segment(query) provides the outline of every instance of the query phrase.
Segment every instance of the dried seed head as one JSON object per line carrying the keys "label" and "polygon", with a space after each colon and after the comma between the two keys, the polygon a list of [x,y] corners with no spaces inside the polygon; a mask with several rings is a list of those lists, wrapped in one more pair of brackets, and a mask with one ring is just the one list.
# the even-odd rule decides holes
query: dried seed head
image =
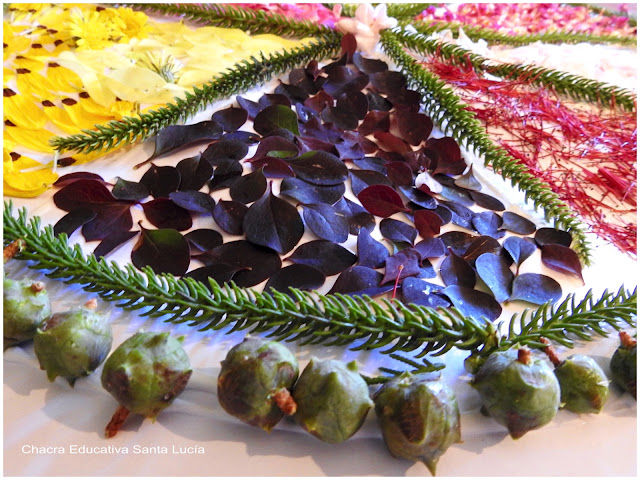
{"label": "dried seed head", "polygon": [[28,280],[18,281],[12,280],[5,277],[3,281],[3,331],[4,349],[32,339],[35,335],[38,328],[51,314],[51,302],[43,283],[39,282],[42,288],[32,289],[34,283]]}
{"label": "dried seed head", "polygon": [[609,381],[600,366],[590,357],[583,355],[576,354],[559,363],[554,372],[561,387],[561,400],[563,407],[576,413],[599,413],[603,407],[609,392]]}
{"label": "dried seed head", "polygon": [[637,342],[626,332],[620,332],[621,345],[617,348],[612,357],[610,363],[611,376],[614,383],[637,399]]}

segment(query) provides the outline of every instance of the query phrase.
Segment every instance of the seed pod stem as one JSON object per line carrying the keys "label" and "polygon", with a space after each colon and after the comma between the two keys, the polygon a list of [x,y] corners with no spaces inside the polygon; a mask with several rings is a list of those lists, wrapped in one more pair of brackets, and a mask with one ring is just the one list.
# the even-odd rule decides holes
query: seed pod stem
{"label": "seed pod stem", "polygon": [[286,415],[290,416],[294,414],[297,409],[297,405],[290,392],[287,388],[281,388],[271,396],[273,400],[281,411]]}
{"label": "seed pod stem", "polygon": [[542,349],[554,366],[557,367],[561,362],[554,349],[551,345],[548,339],[541,336],[540,341],[546,345],[548,345]]}
{"label": "seed pod stem", "polygon": [[18,253],[24,249],[26,245],[25,241],[22,239],[16,239],[8,245],[3,249],[3,259],[4,263],[5,263],[12,258]]}
{"label": "seed pod stem", "polygon": [[627,349],[631,349],[637,346],[637,341],[633,339],[633,338],[628,332],[622,331],[619,334],[620,341],[622,346]]}
{"label": "seed pod stem", "polygon": [[128,417],[130,412],[125,406],[119,405],[105,429],[105,434],[106,438],[112,438],[117,434]]}

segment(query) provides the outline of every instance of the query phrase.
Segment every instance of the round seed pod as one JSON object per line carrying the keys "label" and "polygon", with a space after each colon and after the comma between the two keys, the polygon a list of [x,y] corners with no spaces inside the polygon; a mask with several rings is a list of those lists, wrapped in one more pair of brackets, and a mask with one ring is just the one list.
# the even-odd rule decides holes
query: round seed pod
{"label": "round seed pod", "polygon": [[51,305],[49,296],[42,282],[34,282],[27,280],[17,281],[4,277],[3,282],[3,342],[5,350],[10,347],[29,340],[33,339],[39,326],[51,315]]}
{"label": "round seed pod", "polygon": [[102,386],[121,404],[106,429],[106,435],[110,437],[115,435],[130,412],[154,419],[164,409],[171,405],[175,398],[183,392],[192,373],[188,356],[181,345],[182,337],[176,340],[167,333],[139,332],[123,342],[109,357],[104,365],[101,378]]}
{"label": "round seed pod", "polygon": [[337,360],[329,360],[323,361],[313,358],[303,371],[294,387],[293,396],[298,408],[293,419],[307,431],[319,439],[329,443],[340,443],[353,436],[362,425],[368,412],[373,405],[366,382],[359,374],[355,360],[347,364]]}
{"label": "round seed pod", "polygon": [[50,381],[59,376],[65,378],[72,387],[78,378],[91,374],[106,358],[111,348],[112,342],[112,332],[107,316],[95,311],[95,303],[89,302],[86,306],[51,315],[38,329],[34,338],[34,351],[42,370],[45,370]]}
{"label": "round seed pod", "polygon": [[621,345],[617,348],[612,357],[610,363],[611,377],[614,383],[633,396],[633,398],[637,398],[637,343],[627,332],[620,332]]}
{"label": "round seed pod", "polygon": [[296,406],[289,393],[298,377],[299,369],[297,360],[290,350],[278,342],[247,336],[243,342],[233,347],[222,362],[217,384],[217,394],[220,405],[226,412],[248,424],[260,427],[269,432],[286,415],[294,414]]}
{"label": "round seed pod", "polygon": [[414,461],[422,461],[434,476],[439,458],[450,446],[461,441],[460,416],[457,401],[453,393],[442,380],[440,372],[425,373],[414,375],[406,372],[385,383],[374,396],[375,410],[383,435],[386,446],[392,455]]}
{"label": "round seed pod", "polygon": [[553,370],[561,387],[561,401],[564,408],[576,413],[600,413],[608,397],[609,391],[609,381],[604,372],[592,358],[584,355],[577,354],[569,356]]}
{"label": "round seed pod", "polygon": [[560,405],[560,386],[552,370],[543,360],[531,357],[528,349],[512,350],[493,352],[480,368],[471,382],[480,395],[485,411],[499,423],[506,426],[512,438],[517,439],[529,431],[546,425],[554,418]]}

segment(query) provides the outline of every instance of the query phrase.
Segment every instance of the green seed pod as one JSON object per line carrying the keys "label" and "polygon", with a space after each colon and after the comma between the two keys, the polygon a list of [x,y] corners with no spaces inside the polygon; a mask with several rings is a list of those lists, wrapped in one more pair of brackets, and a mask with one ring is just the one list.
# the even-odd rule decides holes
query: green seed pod
{"label": "green seed pod", "polygon": [[560,386],[550,367],[541,359],[531,358],[528,349],[516,349],[492,353],[476,374],[471,384],[480,394],[486,412],[499,423],[507,427],[512,438],[517,439],[529,431],[544,426],[554,418],[560,405]]}
{"label": "green seed pod", "polygon": [[91,306],[85,306],[64,312],[54,314],[38,328],[34,340],[34,352],[39,361],[41,369],[45,370],[51,382],[58,376],[64,377],[72,387],[77,378],[89,375],[102,363],[109,353],[112,343],[112,332],[107,316],[96,312]]}
{"label": "green seed pod", "polygon": [[166,333],[140,332],[125,340],[109,357],[105,363],[101,378],[102,386],[124,407],[130,412],[154,419],[160,411],[168,407],[185,388],[192,372],[189,360],[181,344],[182,339],[178,340]]}
{"label": "green seed pod", "polygon": [[337,360],[329,360],[323,361],[312,358],[294,387],[293,397],[297,405],[297,410],[294,416],[295,421],[307,431],[321,440],[330,443],[339,443],[349,438],[356,433],[363,423],[369,410],[373,405],[369,392],[367,384],[358,372],[355,360],[347,364]]}
{"label": "green seed pod", "polygon": [[609,381],[600,366],[590,357],[583,355],[578,354],[570,356],[553,369],[561,388],[561,402],[566,409],[576,413],[600,413],[609,394]]}
{"label": "green seed pod", "polygon": [[5,350],[10,347],[32,339],[35,335],[38,328],[51,314],[51,305],[49,297],[43,283],[26,280],[20,281],[12,280],[5,277],[3,281],[3,341]]}
{"label": "green seed pod", "polygon": [[637,398],[637,343],[630,335],[625,332],[620,332],[621,345],[617,348],[612,357],[610,363],[611,376],[614,383],[615,383],[633,396],[633,398]]}
{"label": "green seed pod", "polygon": [[422,461],[434,476],[438,459],[452,444],[461,442],[460,417],[457,401],[453,393],[442,380],[442,375],[438,372],[415,374],[405,373],[385,383],[374,396],[375,409],[386,446],[393,456],[415,461]]}
{"label": "green seed pod", "polygon": [[243,342],[233,347],[222,362],[217,384],[217,395],[220,404],[225,411],[246,423],[271,431],[276,424],[287,414],[292,415],[295,411],[295,405],[289,394],[300,373],[297,360],[290,350],[278,342],[247,336]]}

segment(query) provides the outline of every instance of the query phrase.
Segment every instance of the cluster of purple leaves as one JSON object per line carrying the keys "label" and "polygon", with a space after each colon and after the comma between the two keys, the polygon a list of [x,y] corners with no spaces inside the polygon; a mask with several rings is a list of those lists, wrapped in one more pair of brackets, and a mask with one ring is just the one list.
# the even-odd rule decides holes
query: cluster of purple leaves
{"label": "cluster of purple leaves", "polygon": [[[195,157],[183,159],[175,167],[151,165],[138,183],[119,178],[112,186],[96,174],[80,173],[60,177],[54,203],[69,213],[56,224],[55,231],[70,234],[79,228],[87,241],[100,240],[94,254],[102,257],[140,233],[132,252],[132,262],[138,269],[148,265],[156,271],[224,282],[231,281],[248,288],[267,280],[265,287],[287,292],[290,287],[311,290],[323,286],[327,276],[339,275],[329,293],[378,295],[394,290],[404,302],[435,307],[456,306],[469,315],[494,319],[501,315],[500,301],[522,300],[538,304],[561,298],[561,286],[549,276],[517,272],[522,262],[540,248],[543,263],[552,269],[581,277],[580,261],[570,247],[571,235],[555,229],[539,229],[524,217],[507,211],[498,199],[480,192],[481,186],[464,162],[458,145],[451,137],[431,138],[433,123],[420,109],[418,92],[408,89],[403,74],[389,70],[386,64],[348,51],[337,61],[320,69],[316,61],[289,73],[289,83],[281,83],[272,94],[265,94],[256,102],[237,96],[238,105],[216,112],[208,122],[166,128],[156,136],[154,154],[144,163],[193,143],[209,143],[208,147]],[[217,229],[192,229],[192,216],[210,216],[220,230],[243,239],[225,242]],[[138,204],[155,229],[134,230],[130,208]],[[415,187],[416,174],[426,171],[443,186],[436,195],[425,186]],[[438,276],[430,261],[444,257],[439,268],[444,287],[424,280]],[[342,246],[352,234],[358,238],[355,254]],[[215,202],[212,193],[227,188],[231,199]],[[376,224],[387,245],[370,236]],[[299,244],[306,230],[318,239]],[[203,266],[187,272],[191,259],[197,259]],[[441,234],[441,230],[449,222],[460,229]],[[348,184],[359,203],[344,197]],[[239,130],[251,119],[255,133]],[[273,179],[280,180],[279,196],[272,190]],[[247,159],[249,147],[257,143],[254,155]],[[483,281],[491,295],[476,288]],[[474,204],[484,209],[478,213],[470,209]],[[508,231],[515,235],[500,243]],[[243,164],[250,165],[251,171],[245,174]],[[400,213],[405,219],[389,218]]]}

